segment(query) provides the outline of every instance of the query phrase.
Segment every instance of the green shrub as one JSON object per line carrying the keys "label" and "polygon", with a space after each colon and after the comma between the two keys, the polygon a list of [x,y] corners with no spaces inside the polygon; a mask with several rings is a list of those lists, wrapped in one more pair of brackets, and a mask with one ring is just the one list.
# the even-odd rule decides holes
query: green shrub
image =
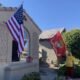
{"label": "green shrub", "polygon": [[25,74],[22,78],[21,80],[40,80],[40,74],[36,72],[33,72],[27,75]]}
{"label": "green shrub", "polygon": [[78,29],[74,30],[71,31],[67,32],[66,31],[63,35],[63,38],[65,42],[68,47],[68,51],[69,49],[75,57],[80,59],[80,30],[76,30]]}
{"label": "green shrub", "polygon": [[58,73],[59,76],[65,76],[66,74],[66,68],[67,67],[63,66],[59,68]]}
{"label": "green shrub", "polygon": [[[73,78],[80,78],[80,66],[76,65],[75,64],[74,69]],[[58,76],[66,76],[66,68],[67,67],[63,66],[59,68],[61,69],[58,70]]]}

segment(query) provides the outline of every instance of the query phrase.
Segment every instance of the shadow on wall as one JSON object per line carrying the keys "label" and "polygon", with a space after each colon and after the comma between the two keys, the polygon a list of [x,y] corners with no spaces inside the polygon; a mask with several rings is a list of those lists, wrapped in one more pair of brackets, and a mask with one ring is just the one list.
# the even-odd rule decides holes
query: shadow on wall
{"label": "shadow on wall", "polygon": [[46,51],[42,49],[42,56],[39,61],[40,65],[40,66],[49,67],[49,64],[46,62],[47,58],[47,52]]}
{"label": "shadow on wall", "polygon": [[46,62],[47,56],[47,52],[46,51],[42,49],[42,57],[44,62]]}
{"label": "shadow on wall", "polygon": [[52,46],[49,40],[47,39],[43,40],[39,40],[40,44],[43,46],[44,46],[49,49],[52,49]]}

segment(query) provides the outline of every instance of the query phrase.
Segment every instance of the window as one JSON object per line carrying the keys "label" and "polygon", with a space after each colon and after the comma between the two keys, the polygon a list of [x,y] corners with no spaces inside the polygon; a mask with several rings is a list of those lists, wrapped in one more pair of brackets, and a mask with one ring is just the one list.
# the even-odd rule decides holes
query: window
{"label": "window", "polygon": [[19,57],[17,50],[18,52],[18,45],[17,41],[14,41],[13,39],[12,44],[12,62],[23,60],[25,61],[26,59],[26,57],[29,53],[29,34],[25,29],[24,34],[24,41],[25,45],[24,50],[20,56]]}
{"label": "window", "polygon": [[26,60],[26,57],[29,53],[29,34],[25,28],[24,33],[24,44],[25,42],[24,51],[23,50],[22,54],[20,58],[22,60]]}

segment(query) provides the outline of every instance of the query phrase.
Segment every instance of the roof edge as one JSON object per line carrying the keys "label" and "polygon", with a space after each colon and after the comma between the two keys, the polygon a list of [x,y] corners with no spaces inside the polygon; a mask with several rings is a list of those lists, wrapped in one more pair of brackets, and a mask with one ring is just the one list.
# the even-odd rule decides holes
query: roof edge
{"label": "roof edge", "polygon": [[0,7],[0,11],[14,11],[18,9],[17,7]]}
{"label": "roof edge", "polygon": [[42,31],[38,26],[28,14],[24,9],[24,12],[29,18],[32,22],[37,28],[41,33]]}
{"label": "roof edge", "polygon": [[[0,7],[0,11],[16,11],[18,8],[19,7]],[[39,31],[42,32],[42,31],[38,26],[29,15],[24,9],[24,12],[29,18]]]}

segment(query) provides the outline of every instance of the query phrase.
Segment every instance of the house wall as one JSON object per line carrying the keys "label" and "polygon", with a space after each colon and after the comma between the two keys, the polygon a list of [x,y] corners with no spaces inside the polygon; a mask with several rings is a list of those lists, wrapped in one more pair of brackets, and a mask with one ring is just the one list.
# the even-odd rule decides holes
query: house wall
{"label": "house wall", "polygon": [[39,72],[39,66],[37,64],[39,63],[35,62],[30,63],[22,62],[16,62],[9,64],[4,70],[4,80],[21,80],[23,76],[28,74],[32,72]]}
{"label": "house wall", "polygon": [[10,63],[12,59],[11,60],[12,57],[12,53],[11,55],[12,51],[12,38],[10,34],[8,29],[5,24],[1,23],[0,24],[0,63]]}
{"label": "house wall", "polygon": [[7,12],[7,9],[1,8],[0,9],[0,63],[10,63],[12,60],[12,53],[11,55],[12,51],[12,37],[5,23],[9,18],[10,16],[11,18],[12,13],[13,15],[14,9],[12,12],[10,7],[10,10],[9,8]]}
{"label": "house wall", "polygon": [[30,49],[29,52],[30,50],[30,54],[33,58],[33,60],[37,60],[38,62],[39,56],[38,52],[39,54],[38,49],[39,51],[39,35],[41,32],[39,28],[38,27],[30,17],[26,12],[25,14],[25,16],[27,20],[28,21],[24,21],[25,27],[28,31],[30,35],[29,34],[30,38],[29,40],[30,40],[29,44],[30,42],[29,46],[30,44],[29,49]]}

